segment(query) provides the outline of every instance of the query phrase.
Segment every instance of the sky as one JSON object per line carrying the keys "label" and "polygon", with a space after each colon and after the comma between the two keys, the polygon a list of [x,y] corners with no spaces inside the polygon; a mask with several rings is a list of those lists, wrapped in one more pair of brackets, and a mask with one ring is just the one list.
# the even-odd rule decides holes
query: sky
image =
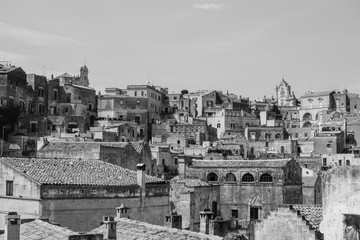
{"label": "sky", "polygon": [[108,0],[104,1],[74,0],[13,0],[1,2],[0,27],[0,61],[10,61],[14,65],[21,67],[28,73],[50,76],[56,76],[66,72],[78,76],[81,65],[86,64],[89,69],[90,85],[98,91],[102,91],[107,87],[125,88],[129,84],[145,84],[149,82],[155,85],[169,88],[169,92],[178,92],[185,88],[191,91],[203,89],[228,91],[246,97],[255,98],[275,96],[275,87],[284,78],[291,86],[297,98],[309,91],[346,90],[360,94],[360,1],[356,0],[246,0]]}

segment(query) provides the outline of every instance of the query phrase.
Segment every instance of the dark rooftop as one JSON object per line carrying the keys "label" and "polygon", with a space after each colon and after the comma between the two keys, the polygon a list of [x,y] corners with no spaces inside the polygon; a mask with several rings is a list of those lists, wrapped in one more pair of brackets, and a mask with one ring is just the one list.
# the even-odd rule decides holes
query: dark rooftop
{"label": "dark rooftop", "polygon": [[[133,240],[137,239],[166,240],[218,240],[222,239],[221,237],[210,235],[203,234],[201,233],[178,229],[165,227],[128,219],[124,218],[121,218],[117,220],[117,239],[122,239]],[[91,231],[90,233],[96,233],[105,234],[105,225],[103,225]]]}
{"label": "dark rooftop", "polygon": [[295,205],[291,206],[291,209],[298,211],[299,214],[305,217],[305,218],[309,223],[315,230],[319,231],[319,226],[323,218],[322,206],[320,205]]}
{"label": "dark rooftop", "polygon": [[274,160],[193,160],[192,163],[192,167],[200,168],[203,167],[219,167],[226,168],[230,167],[239,168],[246,168],[253,167],[262,168],[260,167],[269,168],[277,168],[284,167],[290,159],[278,159]]}
{"label": "dark rooftop", "polygon": [[[0,161],[5,163],[13,167],[26,175],[42,184],[71,185],[82,185],[105,186],[122,186],[137,185],[137,172],[127,169],[105,162],[98,160],[63,159],[29,158],[15,158],[7,157],[5,158],[0,158]],[[157,183],[164,182],[164,180],[154,177],[146,175],[146,183]]]}

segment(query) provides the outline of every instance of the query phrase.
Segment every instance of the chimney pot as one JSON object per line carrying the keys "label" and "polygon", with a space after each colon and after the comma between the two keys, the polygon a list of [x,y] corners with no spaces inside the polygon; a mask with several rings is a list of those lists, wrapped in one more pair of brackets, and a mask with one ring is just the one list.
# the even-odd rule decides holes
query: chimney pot
{"label": "chimney pot", "polygon": [[16,213],[18,212],[9,212],[5,217],[5,234],[4,240],[20,240],[20,223],[21,225],[20,216]]}

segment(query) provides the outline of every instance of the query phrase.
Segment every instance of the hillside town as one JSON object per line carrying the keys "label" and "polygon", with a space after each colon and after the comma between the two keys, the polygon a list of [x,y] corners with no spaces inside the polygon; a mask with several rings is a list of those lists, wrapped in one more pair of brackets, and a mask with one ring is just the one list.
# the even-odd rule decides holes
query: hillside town
{"label": "hillside town", "polygon": [[320,92],[298,92],[291,88],[291,79],[280,79],[274,86],[273,96],[265,96],[255,99],[229,91],[185,89],[177,93],[165,86],[156,86],[151,83],[144,84],[106,86],[104,93],[92,88],[91,69],[85,65],[81,66],[78,73],[66,73],[49,77],[27,72],[9,62],[0,62],[0,134],[1,138],[0,169],[0,240],[30,239],[222,239],[226,240],[295,239],[329,240],[334,239],[359,239],[360,217],[360,145],[360,95],[349,89],[324,89]]}

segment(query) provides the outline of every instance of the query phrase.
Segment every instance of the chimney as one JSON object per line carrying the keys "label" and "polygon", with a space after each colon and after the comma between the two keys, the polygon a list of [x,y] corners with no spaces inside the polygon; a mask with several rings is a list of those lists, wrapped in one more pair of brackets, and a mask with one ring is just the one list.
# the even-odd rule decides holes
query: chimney
{"label": "chimney", "polygon": [[182,216],[177,214],[176,212],[171,212],[170,214],[166,215],[165,214],[165,219],[164,226],[171,228],[183,229],[182,228]]}
{"label": "chimney", "polygon": [[140,190],[140,207],[143,208],[145,203],[145,195],[146,191],[145,186],[145,171],[146,165],[143,163],[139,163],[141,164],[137,164],[137,182],[139,186]]}
{"label": "chimney", "polygon": [[204,209],[204,211],[200,212],[200,232],[205,234],[209,234],[209,222],[212,217],[212,216],[214,213],[209,210],[211,209]]}
{"label": "chimney", "polygon": [[116,208],[116,212],[117,214],[115,219],[125,218],[129,218],[128,209],[130,208],[125,207],[122,203],[121,206]]}
{"label": "chimney", "polygon": [[70,240],[103,240],[104,238],[103,234],[80,234],[82,233],[74,235],[69,235],[67,239]]}
{"label": "chimney", "polygon": [[178,161],[178,165],[179,179],[185,179],[186,177],[186,170],[185,159],[179,159]]}
{"label": "chimney", "polygon": [[117,222],[115,221],[113,216],[104,216],[103,219],[103,221],[99,224],[104,225],[105,225],[105,229],[104,238],[107,239],[111,240],[112,239],[116,239],[116,226]]}
{"label": "chimney", "polygon": [[5,217],[5,229],[4,240],[20,240],[20,216],[16,214],[18,213],[16,212],[9,212]]}

